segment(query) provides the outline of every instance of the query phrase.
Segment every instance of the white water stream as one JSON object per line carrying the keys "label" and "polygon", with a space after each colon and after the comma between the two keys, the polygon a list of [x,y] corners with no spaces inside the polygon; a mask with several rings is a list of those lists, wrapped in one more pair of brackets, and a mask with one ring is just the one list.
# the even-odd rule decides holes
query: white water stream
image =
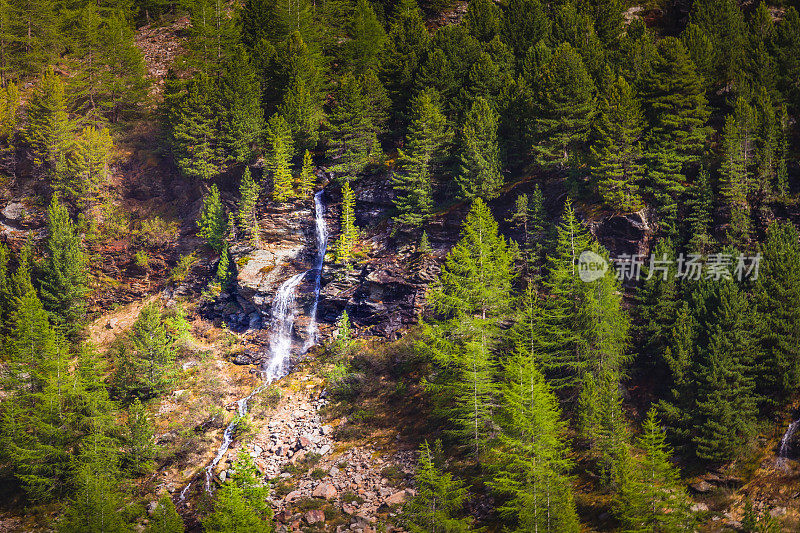
{"label": "white water stream", "polygon": [[[296,289],[306,275],[312,274],[314,278],[314,298],[310,313],[310,319],[307,331],[308,337],[303,348],[304,353],[316,344],[317,336],[317,323],[316,318],[320,291],[321,277],[328,237],[324,217],[324,207],[322,203],[322,190],[314,195],[315,211],[315,227],[317,250],[312,269],[289,278],[279,288],[273,300],[270,324],[269,361],[263,369],[265,380],[247,396],[237,400],[237,415],[224,430],[222,442],[213,460],[205,469],[205,491],[210,493],[214,470],[229,448],[234,438],[236,428],[241,417],[247,414],[249,400],[272,382],[283,377],[288,371],[293,348],[294,326],[298,311],[295,303]],[[184,501],[193,481],[180,492],[179,502]]]}
{"label": "white water stream", "polygon": [[776,462],[776,466],[785,469],[789,451],[791,439],[800,426],[800,418],[791,423],[788,427],[781,440],[778,456]]}

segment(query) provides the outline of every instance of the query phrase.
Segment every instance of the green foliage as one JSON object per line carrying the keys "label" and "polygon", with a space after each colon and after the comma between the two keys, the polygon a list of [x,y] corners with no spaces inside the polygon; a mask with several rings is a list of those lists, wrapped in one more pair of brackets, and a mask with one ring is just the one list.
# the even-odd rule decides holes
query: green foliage
{"label": "green foliage", "polygon": [[599,106],[599,112],[593,129],[591,153],[593,162],[592,169],[599,193],[605,204],[613,209],[625,212],[638,210],[643,206],[638,193],[638,183],[644,172],[640,142],[644,128],[643,116],[633,90],[621,75],[616,80],[608,79]]}
{"label": "green foliage", "polygon": [[89,292],[88,281],[88,267],[87,258],[82,249],[80,237],[65,206],[59,203],[55,196],[48,209],[48,238],[46,242],[46,258],[40,284],[40,290],[42,301],[50,316],[51,322],[72,339],[76,339],[86,312],[86,297]]}
{"label": "green foliage", "polygon": [[292,178],[290,162],[294,152],[294,147],[291,129],[283,116],[275,114],[270,118],[267,127],[267,154],[264,168],[270,173],[273,182],[272,197],[277,202],[284,202],[293,194],[292,187]]}
{"label": "green foliage", "polygon": [[681,483],[677,469],[670,462],[671,452],[665,441],[666,437],[660,425],[655,409],[651,409],[643,425],[642,434],[638,441],[638,445],[644,454],[636,460],[636,467],[631,471],[632,475],[619,493],[615,508],[624,525],[624,530],[632,532],[675,531],[694,531],[695,519],[691,510],[691,501]]}
{"label": "green foliage", "polygon": [[562,169],[575,162],[579,146],[587,140],[591,123],[595,112],[595,88],[581,57],[570,44],[564,43],[557,47],[550,58],[534,81],[534,107],[535,113],[529,134],[532,141],[532,149],[536,162],[541,165],[555,165]]}
{"label": "green foliage", "polygon": [[478,97],[473,103],[471,108],[466,116],[462,134],[461,173],[456,177],[461,189],[462,198],[470,199],[480,197],[486,200],[491,200],[498,196],[503,183],[503,178],[499,154],[497,135],[499,116],[484,98]]}
{"label": "green foliage", "polygon": [[177,512],[171,497],[169,495],[165,495],[160,498],[147,526],[144,533],[182,533],[186,530],[182,519]]}
{"label": "green foliage", "polygon": [[272,511],[265,499],[269,496],[269,488],[260,481],[258,471],[249,455],[245,454],[240,454],[232,469],[231,481],[224,484],[218,491],[213,511],[202,521],[205,531],[220,533],[230,533],[240,531],[273,531],[272,524],[268,522],[272,515]]}
{"label": "green foliage", "polygon": [[405,144],[405,149],[399,152],[399,162],[402,172],[394,175],[393,182],[396,195],[395,206],[400,213],[394,218],[398,223],[415,228],[423,226],[430,216],[433,204],[431,175],[443,154],[443,150],[452,138],[452,133],[448,126],[446,117],[442,113],[437,101],[435,91],[423,91],[412,102],[412,118]]}
{"label": "green foliage", "polygon": [[186,177],[211,180],[221,172],[223,155],[219,143],[218,117],[215,94],[212,81],[207,75],[201,73],[192,78],[185,86],[183,91],[180,84],[167,82],[165,90],[165,100],[167,104],[167,116],[172,150],[178,167]]}
{"label": "green foliage", "polygon": [[27,106],[27,125],[23,133],[23,139],[32,149],[34,163],[43,168],[50,179],[57,181],[63,170],[64,160],[72,128],[68,114],[64,92],[64,84],[60,77],[54,73],[53,69],[49,68],[41,79],[30,99]]}
{"label": "green foliage", "polygon": [[76,205],[82,205],[97,198],[100,187],[106,182],[108,175],[108,168],[113,148],[113,143],[110,132],[107,128],[98,129],[92,126],[87,126],[70,143],[69,152],[66,157],[66,170],[65,175],[61,176],[54,188],[65,198],[70,198]]}
{"label": "green foliage", "polygon": [[252,178],[249,167],[246,167],[240,182],[239,191],[240,196],[238,210],[236,215],[239,227],[243,232],[250,234],[253,242],[257,244],[259,241],[259,230],[257,214],[257,206],[260,196],[260,185]]}
{"label": "green foliage", "polygon": [[174,360],[175,356],[174,340],[167,330],[161,311],[157,303],[151,303],[143,307],[133,325],[128,342],[119,348],[113,380],[113,386],[116,396],[127,402],[137,399],[147,399],[162,394],[172,382],[175,372]]}
{"label": "green foliage", "polygon": [[355,196],[348,180],[342,186],[342,207],[340,217],[340,233],[335,244],[336,261],[344,265],[349,269],[354,247],[357,242],[359,233],[358,229],[355,225],[355,216],[354,212],[355,204]]}
{"label": "green foliage", "polygon": [[352,70],[357,73],[362,73],[378,67],[382,49],[388,38],[384,29],[377,17],[371,3],[367,0],[357,0],[350,23],[349,32],[351,40],[344,44],[343,56]]}
{"label": "green foliage", "polygon": [[238,46],[236,51],[224,65],[223,73],[219,81],[219,90],[221,118],[218,139],[228,161],[236,163],[247,163],[254,157],[255,149],[262,136],[265,126],[264,117],[260,99],[261,93],[256,73],[245,50]]}
{"label": "green foliage", "polygon": [[478,40],[482,42],[489,42],[500,33],[500,11],[497,5],[490,0],[471,0],[468,4],[466,13],[464,18],[464,22],[470,34]]}
{"label": "green foliage", "polygon": [[124,432],[124,449],[122,459],[123,465],[128,472],[136,476],[148,473],[152,467],[156,452],[154,440],[153,428],[146,409],[136,397],[133,402],[128,406],[126,426]]}
{"label": "green foliage", "polygon": [[471,530],[468,519],[458,518],[467,497],[467,491],[461,481],[442,471],[442,466],[436,463],[434,457],[441,454],[441,442],[437,441],[434,452],[432,452],[426,440],[420,447],[419,458],[415,479],[416,495],[405,505],[402,517],[403,524],[411,533],[431,533],[436,532],[459,533]]}
{"label": "green foliage", "polygon": [[220,197],[219,191],[216,185],[212,185],[210,189],[210,193],[204,197],[202,210],[199,219],[197,223],[199,228],[198,235],[203,238],[210,247],[218,253],[223,249],[228,226],[228,219]]}
{"label": "green foliage", "polygon": [[533,46],[538,42],[544,40],[549,36],[551,23],[541,2],[537,0],[511,0],[503,11],[501,22],[501,35],[504,41],[513,50],[516,57],[521,57]]}
{"label": "green foliage", "polygon": [[304,154],[301,170],[297,182],[296,187],[297,195],[301,198],[308,198],[313,192],[316,179],[314,172],[314,165],[310,151],[306,150]]}
{"label": "green foliage", "polygon": [[580,529],[567,473],[571,465],[567,457],[568,448],[562,439],[565,426],[561,419],[557,398],[551,391],[539,369],[534,355],[521,346],[504,364],[498,423],[501,429],[498,445],[493,447],[491,464],[492,478],[489,484],[493,491],[505,499],[498,509],[502,517],[511,524],[511,531],[575,532]]}
{"label": "green foliage", "polygon": [[754,187],[752,173],[755,160],[754,139],[755,129],[753,109],[744,98],[739,97],[736,103],[733,114],[728,117],[725,123],[724,134],[724,155],[721,168],[722,177],[721,182],[721,192],[729,210],[731,222],[728,231],[728,238],[734,245],[743,245],[749,240],[750,215],[749,204],[747,200],[748,195]]}
{"label": "green foliage", "polygon": [[413,0],[402,0],[396,7],[389,27],[388,40],[381,64],[381,79],[393,103],[393,108],[402,113],[406,108],[411,97],[411,89],[416,75],[430,44],[430,38],[417,3]]}

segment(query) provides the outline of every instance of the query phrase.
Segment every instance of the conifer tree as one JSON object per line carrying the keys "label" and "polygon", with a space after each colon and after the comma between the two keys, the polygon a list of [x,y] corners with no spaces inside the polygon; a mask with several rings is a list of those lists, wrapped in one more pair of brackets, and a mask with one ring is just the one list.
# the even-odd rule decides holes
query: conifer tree
{"label": "conifer tree", "polygon": [[250,233],[252,241],[257,245],[259,241],[259,231],[257,213],[257,206],[260,196],[260,186],[252,177],[249,167],[246,167],[240,182],[239,193],[240,197],[237,215],[239,227],[243,232]]}
{"label": "conifer tree", "polygon": [[788,103],[797,111],[800,91],[795,82],[800,74],[800,15],[796,6],[789,6],[783,18],[777,25],[776,50],[779,77],[778,86]]}
{"label": "conifer tree", "polygon": [[714,66],[713,70],[716,84],[724,86],[736,80],[744,59],[746,28],[741,10],[737,2],[732,0],[703,0],[692,5],[691,21],[704,31],[709,37],[715,48],[713,56]]}
{"label": "conifer tree", "polygon": [[381,80],[386,88],[393,103],[393,108],[396,113],[403,113],[407,107],[411,94],[411,89],[416,75],[427,52],[431,39],[426,27],[420,10],[415,0],[402,0],[397,6],[390,23],[387,43],[381,65]]}
{"label": "conifer tree", "polygon": [[636,468],[632,470],[633,478],[626,483],[618,495],[615,505],[626,531],[637,532],[666,531],[694,531],[695,519],[691,510],[691,501],[680,481],[679,473],[670,461],[671,451],[665,442],[666,436],[661,427],[655,409],[651,409],[643,425],[642,434],[638,441],[638,445],[644,453],[636,462]]}
{"label": "conifer tree", "polygon": [[328,118],[331,138],[329,142],[328,156],[335,161],[333,171],[346,175],[356,175],[363,171],[369,162],[374,151],[379,147],[375,128],[371,121],[371,117],[368,111],[370,104],[360,79],[348,73],[342,80],[336,103],[333,107]]}
{"label": "conifer tree", "polygon": [[426,231],[423,231],[418,248],[418,251],[423,254],[429,254],[433,251]]}
{"label": "conifer tree", "polygon": [[306,150],[303,157],[302,166],[298,178],[298,182],[296,188],[297,193],[300,198],[307,198],[312,194],[316,178],[314,174],[314,167],[310,151]]}
{"label": "conifer tree", "polygon": [[0,89],[0,137],[9,148],[13,147],[19,121],[20,94],[17,85],[13,83],[8,83],[4,88]]}
{"label": "conifer tree", "polygon": [[116,395],[127,402],[136,398],[147,399],[161,394],[172,381],[174,374],[174,342],[165,325],[160,309],[156,303],[151,303],[143,307],[132,328],[130,339],[130,346],[123,346],[118,355],[113,382]]}
{"label": "conifer tree", "polygon": [[676,231],[677,200],[684,191],[684,172],[686,167],[697,162],[708,132],[706,125],[709,113],[702,83],[683,44],[677,39],[668,37],[658,42],[658,51],[647,74],[642,81],[643,92],[642,100],[645,104],[645,114],[651,126],[646,143],[645,158],[648,167],[647,184],[648,192],[654,199],[659,211],[661,225],[669,234]]}
{"label": "conifer tree", "polygon": [[285,118],[292,134],[293,141],[299,149],[312,149],[316,146],[319,139],[319,126],[324,117],[321,99],[316,87],[310,85],[306,77],[297,74],[288,86],[282,102],[277,111]]}
{"label": "conifer tree", "polygon": [[152,424],[148,416],[147,411],[138,398],[135,398],[132,404],[128,405],[126,425],[124,435],[124,450],[121,462],[128,472],[136,476],[149,472],[152,467],[155,456],[155,444]]}
{"label": "conifer tree", "polygon": [[468,4],[466,13],[464,18],[464,22],[470,34],[479,41],[484,42],[489,42],[500,33],[500,10],[498,6],[490,0],[471,0]]}
{"label": "conifer tree", "polygon": [[567,457],[568,450],[562,439],[565,426],[561,420],[558,402],[538,368],[535,356],[522,346],[504,365],[500,411],[497,418],[501,429],[498,446],[494,447],[491,464],[492,478],[489,484],[493,491],[508,500],[499,508],[500,515],[512,525],[512,531],[570,532],[579,530],[579,525],[569,481],[566,475],[571,465]]}
{"label": "conifer tree", "polygon": [[452,133],[447,124],[447,120],[441,111],[433,91],[423,91],[414,99],[412,107],[412,118],[405,144],[405,149],[401,151],[399,156],[402,172],[394,175],[393,182],[396,195],[395,206],[400,213],[394,218],[398,223],[415,228],[422,226],[430,215],[433,203],[431,175],[445,147],[452,137]]}
{"label": "conifer tree", "polygon": [[220,197],[219,191],[216,185],[212,185],[209,194],[204,197],[202,210],[197,224],[199,229],[198,235],[203,238],[211,249],[217,252],[221,251],[224,244],[225,237],[228,226],[228,219]]}
{"label": "conifer tree", "polygon": [[[434,456],[426,440],[420,447],[418,466],[415,476],[417,491],[415,496],[404,506],[402,518],[403,525],[412,533],[431,533],[438,532],[461,533],[470,531],[469,521],[458,517],[467,498],[467,490],[461,481],[442,471],[441,465],[435,464]],[[437,448],[442,445],[437,440]]]}
{"label": "conifer tree", "polygon": [[53,69],[49,68],[41,79],[27,106],[27,125],[23,133],[23,139],[32,148],[34,164],[44,168],[51,179],[57,180],[62,170],[63,161],[71,133],[71,126],[68,114],[64,91],[64,85],[60,77],[54,73]]}
{"label": "conifer tree", "polygon": [[526,52],[538,42],[548,38],[550,31],[550,21],[546,13],[545,8],[539,0],[511,0],[508,5],[503,11],[501,19],[501,35],[504,41],[513,50],[516,57],[523,57]]}
{"label": "conifer tree", "polygon": [[599,106],[599,112],[593,130],[594,141],[591,150],[593,163],[592,168],[599,192],[605,203],[614,210],[631,211],[641,208],[642,204],[638,194],[638,183],[643,174],[642,158],[640,141],[644,127],[643,115],[630,85],[621,76],[614,80],[609,80]]}
{"label": "conifer tree", "polygon": [[189,57],[204,74],[214,77],[218,76],[225,61],[233,51],[237,36],[233,20],[228,14],[226,4],[221,0],[192,0],[186,3],[191,23],[188,29],[189,36],[188,45],[192,53]]}
{"label": "conifer tree", "polygon": [[84,205],[96,199],[100,188],[108,178],[108,168],[113,147],[113,141],[107,128],[98,129],[92,126],[86,126],[71,144],[66,164],[67,170],[66,175],[55,184],[55,189],[65,198],[72,199],[77,205]]}
{"label": "conifer tree", "polygon": [[724,133],[724,155],[721,167],[721,192],[726,202],[730,215],[730,226],[728,230],[728,237],[731,242],[738,245],[746,243],[749,237],[750,220],[750,207],[748,201],[748,195],[753,188],[752,169],[755,159],[754,149],[755,135],[755,128],[753,110],[746,100],[740,97],[737,101],[733,113],[726,118]]}
{"label": "conifer tree", "polygon": [[255,148],[261,138],[265,127],[263,111],[260,100],[260,89],[255,71],[245,50],[238,46],[235,52],[225,64],[219,83],[219,105],[221,120],[218,140],[227,155],[227,159],[234,163],[247,163],[253,158]]}
{"label": "conifer tree", "polygon": [[344,46],[344,56],[353,72],[361,73],[378,68],[381,53],[388,37],[383,27],[378,19],[372,6],[368,0],[357,0],[353,14],[350,22],[349,31],[351,38]]}
{"label": "conifer tree", "polygon": [[169,102],[167,119],[170,131],[172,149],[177,165],[183,174],[188,177],[209,180],[218,175],[221,169],[223,156],[220,151],[218,120],[215,98],[216,94],[211,79],[206,74],[200,73],[187,83],[185,91],[175,94],[165,93],[165,99]]}
{"label": "conifer tree", "polygon": [[59,203],[58,199],[54,197],[48,209],[48,238],[46,244],[47,255],[40,286],[42,302],[48,312],[52,323],[72,339],[77,337],[86,312],[86,303],[85,298],[89,291],[88,282],[88,268],[87,259],[82,249],[79,234],[73,223],[65,206]]}
{"label": "conifer tree", "polygon": [[184,523],[177,511],[170,495],[165,495],[160,498],[147,526],[144,533],[183,533],[185,529]]}
{"label": "conifer tree", "polygon": [[342,208],[340,216],[340,234],[336,242],[335,251],[338,262],[345,265],[349,270],[354,247],[358,238],[358,229],[355,225],[355,216],[354,212],[355,202],[355,197],[349,181],[345,181],[342,187]]}
{"label": "conifer tree", "polygon": [[752,435],[754,422],[757,414],[755,401],[752,369],[754,360],[754,349],[750,311],[746,295],[731,281],[724,281],[716,284],[711,290],[709,304],[713,306],[708,315],[706,325],[707,344],[700,348],[701,360],[696,364],[695,374],[697,399],[693,412],[695,422],[692,439],[697,457],[716,462],[733,459]]}
{"label": "conifer tree", "polygon": [[663,359],[669,360],[671,356],[673,326],[675,322],[679,304],[679,297],[675,269],[671,263],[675,256],[672,240],[665,238],[656,243],[652,251],[652,257],[666,265],[668,270],[650,269],[647,265],[643,270],[644,280],[638,291],[636,312],[638,320],[637,332],[639,351],[643,363],[649,366],[654,366]]}
{"label": "conifer tree", "polygon": [[[570,1],[562,4],[555,9],[553,25],[550,40],[554,43],[569,43],[580,55],[587,70],[595,79],[601,78],[606,61],[606,52],[602,42],[595,30],[595,25],[590,15],[586,9],[580,9]],[[604,2],[604,4],[614,3],[616,2]]]}
{"label": "conifer tree", "polygon": [[766,397],[779,401],[795,388],[800,380],[800,298],[800,244],[797,230],[792,223],[775,222],[767,230],[766,239],[761,248],[762,257],[753,293],[758,313],[758,328],[757,335],[759,346],[758,377],[757,382],[759,392]]}
{"label": "conifer tree", "polygon": [[595,109],[594,84],[585,67],[581,57],[569,43],[563,43],[556,49],[536,80],[534,86],[534,99],[535,115],[530,133],[535,160],[540,165],[555,165],[560,168],[566,168],[577,155],[578,147],[586,141]]}
{"label": "conifer tree", "polygon": [[714,44],[708,34],[695,23],[689,23],[684,30],[681,36],[681,40],[686,48],[695,67],[705,86],[711,86],[714,82]]}
{"label": "conifer tree", "polygon": [[290,162],[294,152],[294,146],[290,127],[285,119],[280,115],[276,114],[270,118],[267,127],[267,153],[265,168],[270,172],[273,182],[272,197],[275,202],[285,202],[292,194],[292,178],[290,166]]}
{"label": "conifer tree", "polygon": [[713,207],[713,193],[710,182],[709,174],[705,169],[701,169],[688,191],[686,204],[687,212],[685,228],[689,231],[686,235],[688,242],[688,248],[694,253],[707,254],[711,249],[713,242],[711,235]]}
{"label": "conifer tree", "polygon": [[214,510],[203,521],[204,530],[217,533],[227,533],[233,531],[267,531],[271,529],[266,521],[271,517],[271,509],[265,501],[269,492],[268,488],[259,482],[256,468],[249,456],[241,453],[235,464],[231,482],[224,484],[217,494]]}
{"label": "conifer tree", "polygon": [[480,197],[486,200],[491,200],[498,196],[503,183],[503,178],[498,148],[497,136],[499,117],[485,98],[478,97],[473,103],[471,108],[466,116],[462,134],[461,171],[457,178],[461,191],[462,198],[471,199]]}

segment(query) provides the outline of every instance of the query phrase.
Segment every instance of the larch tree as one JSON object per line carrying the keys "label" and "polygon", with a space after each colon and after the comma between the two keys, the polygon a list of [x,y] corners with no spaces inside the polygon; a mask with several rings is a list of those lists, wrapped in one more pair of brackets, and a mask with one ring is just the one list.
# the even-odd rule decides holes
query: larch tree
{"label": "larch tree", "polygon": [[63,82],[60,77],[54,73],[53,69],[49,68],[41,79],[30,99],[27,106],[27,125],[23,133],[23,139],[32,149],[34,164],[45,168],[46,174],[56,183],[64,171],[64,160],[71,134],[72,128],[68,114]]}
{"label": "larch tree", "polygon": [[267,151],[265,165],[266,170],[270,173],[272,180],[272,199],[277,202],[284,202],[293,195],[292,185],[291,160],[294,154],[294,147],[291,129],[282,115],[276,114],[271,117],[267,125]]}
{"label": "larch tree", "polygon": [[198,222],[198,233],[214,251],[218,252],[222,249],[228,227],[228,218],[220,197],[219,191],[216,185],[212,185],[210,190],[203,200],[203,205]]}
{"label": "larch tree", "polygon": [[371,4],[368,0],[357,0],[350,23],[348,32],[352,39],[344,44],[344,57],[354,73],[363,73],[369,70],[378,68],[380,60],[380,55],[388,37]]}
{"label": "larch tree", "polygon": [[340,217],[340,234],[336,242],[335,247],[336,257],[338,262],[344,264],[349,270],[355,245],[358,239],[358,229],[355,224],[355,196],[348,180],[342,186],[342,207]]}
{"label": "larch tree", "polygon": [[239,227],[244,233],[249,233],[253,242],[257,245],[259,241],[259,232],[257,211],[257,207],[260,197],[260,186],[252,177],[249,167],[246,167],[240,182],[239,191],[240,196],[238,210],[236,215]]}
{"label": "larch tree", "polygon": [[397,4],[389,26],[388,39],[381,63],[381,80],[384,84],[393,103],[393,108],[401,113],[407,108],[411,95],[411,91],[415,78],[429,47],[431,39],[420,10],[415,0],[403,0]]}
{"label": "larch tree", "polygon": [[253,158],[256,147],[261,139],[265,126],[264,116],[260,100],[261,91],[255,71],[245,50],[240,45],[225,63],[219,83],[220,88],[219,93],[220,98],[219,107],[221,116],[219,138],[219,143],[227,155],[226,158],[233,163],[247,163]]}
{"label": "larch tree", "polygon": [[316,179],[312,157],[310,151],[306,150],[304,154],[301,169],[298,178],[296,188],[297,193],[300,198],[307,198],[312,194]]}

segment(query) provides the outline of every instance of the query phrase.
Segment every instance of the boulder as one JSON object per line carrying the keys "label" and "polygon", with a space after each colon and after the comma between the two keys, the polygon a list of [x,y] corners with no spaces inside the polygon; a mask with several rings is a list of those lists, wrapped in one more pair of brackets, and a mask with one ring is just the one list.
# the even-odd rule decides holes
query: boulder
{"label": "boulder", "polygon": [[324,512],[320,510],[308,510],[304,515],[305,521],[310,525],[321,523],[325,520]]}
{"label": "boulder", "polygon": [[315,488],[312,494],[313,497],[318,498],[323,498],[327,500],[332,500],[336,498],[338,494],[338,492],[332,484],[328,483],[322,483]]}

